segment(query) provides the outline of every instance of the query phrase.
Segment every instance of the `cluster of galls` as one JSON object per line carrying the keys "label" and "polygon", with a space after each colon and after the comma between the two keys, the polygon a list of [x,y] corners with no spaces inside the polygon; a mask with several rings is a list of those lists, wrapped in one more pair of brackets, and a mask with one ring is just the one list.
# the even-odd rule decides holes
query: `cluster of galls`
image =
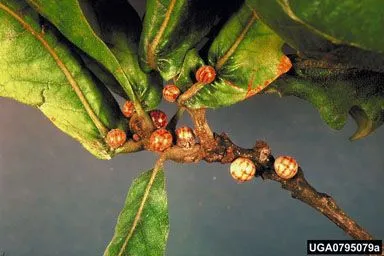
{"label": "cluster of galls", "polygon": [[[157,152],[162,152],[169,148],[173,145],[174,139],[170,131],[165,128],[168,124],[168,117],[162,110],[153,110],[149,112],[153,125],[157,129],[150,134],[148,144],[148,149]],[[142,126],[142,121],[140,117],[135,114],[135,110],[133,102],[127,100],[121,109],[124,116],[129,119],[129,127],[131,132],[133,133],[132,138],[135,141],[139,141],[146,136],[146,135]],[[179,128],[175,131],[176,139],[176,145],[180,147],[188,149],[195,145],[196,139],[194,134],[191,128],[185,126]],[[116,149],[122,146],[126,142],[127,136],[123,130],[117,129],[112,129],[107,135],[106,141],[112,149]],[[166,85],[163,90],[163,98],[170,102],[175,102],[180,93],[179,88],[174,85]]]}
{"label": "cluster of galls", "polygon": [[[166,128],[168,121],[167,115],[160,110],[152,110],[149,114],[156,129],[149,137],[149,144],[148,148],[152,151],[158,152],[162,152],[169,148],[173,145],[173,136]],[[252,160],[243,157],[239,157],[231,163],[230,169],[230,173],[233,178],[240,183],[251,180],[255,177],[256,171],[256,167]],[[132,138],[135,142],[141,140],[145,135],[143,132],[142,121],[135,113],[134,102],[126,101],[122,108],[122,112],[125,117],[130,119],[129,124],[130,129],[133,133]],[[274,163],[274,169],[277,175],[284,179],[291,179],[298,173],[298,164],[294,158],[287,156],[279,156]],[[185,126],[179,128],[175,131],[176,139],[176,145],[182,148],[190,148],[194,146],[196,142],[196,138],[192,129]],[[122,146],[126,141],[127,137],[125,131],[118,129],[111,129],[107,135],[106,141],[112,149],[116,149]],[[215,80],[216,76],[215,68],[209,66],[202,66],[197,71],[195,75],[197,82],[206,84],[211,83]],[[170,84],[163,87],[163,98],[171,103],[175,102],[181,93],[180,89],[174,85]],[[262,142],[258,142],[255,147],[255,151],[259,156],[261,162],[267,161],[271,152],[268,146]]]}
{"label": "cluster of galls", "polygon": [[[159,128],[152,133],[149,140],[149,150],[157,152],[162,152],[169,148],[173,145],[173,136],[169,131],[164,128]],[[176,140],[176,145],[184,149],[188,149],[195,145],[196,139],[194,134],[191,128],[185,126],[179,128],[175,130]]]}
{"label": "cluster of galls", "polygon": [[[243,157],[239,157],[231,163],[230,169],[230,173],[233,178],[240,183],[251,180],[255,177],[256,171],[256,167],[252,160]],[[291,179],[297,174],[299,166],[295,159],[289,156],[281,156],[276,158],[274,162],[274,168],[275,172],[280,178],[285,179]],[[264,157],[266,153],[270,154],[270,150],[269,152],[260,152],[263,154],[259,155]]]}

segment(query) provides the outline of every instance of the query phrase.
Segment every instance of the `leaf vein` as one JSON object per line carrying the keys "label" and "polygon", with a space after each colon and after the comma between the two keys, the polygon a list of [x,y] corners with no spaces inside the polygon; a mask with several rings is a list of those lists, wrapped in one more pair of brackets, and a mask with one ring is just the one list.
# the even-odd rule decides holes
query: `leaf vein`
{"label": "leaf vein", "polygon": [[99,131],[102,136],[106,136],[108,130],[97,116],[90,105],[71,73],[66,66],[62,61],[54,49],[56,47],[51,47],[48,42],[44,39],[42,35],[34,30],[26,21],[24,21],[22,17],[14,11],[9,8],[2,3],[0,3],[0,9],[7,13],[11,16],[17,21],[40,42],[43,46],[53,58],[57,64],[64,74],[66,78],[78,97],[85,109],[87,113]]}
{"label": "leaf vein", "polygon": [[149,181],[147,185],[139,208],[137,212],[131,228],[119,252],[118,256],[122,256],[127,246],[129,241],[133,235],[133,234],[136,229],[137,225],[138,225],[143,212],[144,208],[149,196],[150,191],[157,175],[160,170],[160,168],[154,168]]}
{"label": "leaf vein", "polygon": [[156,48],[160,42],[161,38],[163,35],[168,24],[174,8],[177,0],[171,0],[170,5],[169,3],[168,9],[165,15],[165,17],[162,23],[158,32],[152,42],[148,45],[147,52],[147,61],[150,67],[154,69],[157,67],[155,54]]}
{"label": "leaf vein", "polygon": [[228,60],[234,53],[239,46],[240,44],[243,40],[245,36],[251,27],[257,19],[256,13],[252,12],[251,18],[250,18],[245,27],[238,36],[235,41],[225,54],[218,60],[215,66],[215,68],[218,72]]}

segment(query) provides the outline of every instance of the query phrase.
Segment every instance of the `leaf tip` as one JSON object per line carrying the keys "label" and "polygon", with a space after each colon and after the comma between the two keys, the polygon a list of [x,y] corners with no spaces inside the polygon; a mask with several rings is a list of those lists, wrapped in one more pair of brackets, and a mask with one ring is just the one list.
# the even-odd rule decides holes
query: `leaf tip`
{"label": "leaf tip", "polygon": [[278,75],[281,75],[287,72],[291,69],[292,65],[292,64],[289,58],[285,55],[284,54],[280,60],[278,67]]}
{"label": "leaf tip", "polygon": [[369,119],[367,115],[364,111],[364,110],[357,106],[353,106],[350,110],[349,112],[352,117],[355,121],[358,127],[354,134],[348,139],[351,141],[355,141],[363,138],[366,137],[372,133],[375,129],[375,127],[373,121]]}

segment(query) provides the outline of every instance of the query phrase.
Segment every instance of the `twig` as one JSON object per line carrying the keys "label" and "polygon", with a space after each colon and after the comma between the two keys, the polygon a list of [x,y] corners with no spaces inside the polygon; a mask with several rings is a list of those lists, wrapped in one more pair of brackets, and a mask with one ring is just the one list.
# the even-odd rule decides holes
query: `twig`
{"label": "twig", "polygon": [[234,144],[226,134],[217,135],[212,132],[206,120],[204,109],[196,110],[188,110],[195,124],[195,131],[200,140],[201,146],[197,145],[191,150],[186,150],[176,147],[172,148],[165,153],[167,159],[182,163],[203,160],[210,162],[230,163],[238,157],[244,157],[250,159],[255,163],[257,170],[256,175],[264,179],[272,180],[280,183],[283,188],[291,192],[292,197],[301,201],[314,208],[329,219],[354,239],[365,240],[371,240],[375,238],[359,225],[339,207],[334,199],[327,194],[318,192],[309,184],[300,167],[296,176],[289,180],[285,180],[279,177],[273,170],[273,165],[274,159],[272,155],[266,157],[265,153],[271,151],[265,142],[258,141],[253,149],[248,149],[242,148]]}
{"label": "twig", "polygon": [[309,205],[324,215],[353,238],[359,240],[372,240],[375,238],[360,226],[337,205],[335,200],[330,196],[324,193],[319,192],[311,186],[305,178],[300,167],[297,175],[292,179],[288,180],[284,180],[271,171],[266,171],[261,174],[261,178],[272,180],[281,183],[283,189],[290,191],[293,198],[297,199]]}
{"label": "twig", "polygon": [[195,128],[195,132],[197,136],[200,140],[200,142],[205,151],[209,151],[212,149],[216,147],[216,142],[214,139],[213,133],[208,124],[206,118],[206,109],[187,109],[192,118]]}
{"label": "twig", "polygon": [[197,92],[201,90],[206,84],[207,83],[197,82],[196,83],[192,85],[189,89],[179,96],[177,101],[178,101],[179,104],[184,104],[184,102],[191,98],[193,96],[197,94]]}
{"label": "twig", "polygon": [[137,142],[130,140],[128,140],[124,145],[117,149],[116,149],[115,153],[119,154],[120,153],[129,153],[136,152],[140,151],[144,149],[144,142],[142,141]]}
{"label": "twig", "polygon": [[371,235],[359,225],[339,207],[334,199],[330,196],[324,193],[320,193],[313,188],[304,177],[301,167],[296,175],[296,176],[291,179],[287,180],[280,178],[273,170],[273,163],[274,159],[271,155],[267,161],[260,161],[261,157],[258,148],[248,149],[241,148],[233,143],[225,133],[221,135],[215,135],[217,143],[217,148],[206,154],[205,160],[208,162],[217,162],[226,163],[231,162],[238,157],[245,157],[253,160],[257,167],[257,171],[256,175],[266,179],[272,180],[280,183],[283,188],[291,192],[293,198],[297,199],[309,205],[324,215],[354,239],[365,240],[372,240],[373,236]]}
{"label": "twig", "polygon": [[162,156],[165,162],[165,160],[169,160],[180,163],[196,163],[202,160],[205,156],[204,151],[200,145],[196,143],[193,147],[189,148],[183,148],[176,146],[174,146],[169,149],[162,154]]}

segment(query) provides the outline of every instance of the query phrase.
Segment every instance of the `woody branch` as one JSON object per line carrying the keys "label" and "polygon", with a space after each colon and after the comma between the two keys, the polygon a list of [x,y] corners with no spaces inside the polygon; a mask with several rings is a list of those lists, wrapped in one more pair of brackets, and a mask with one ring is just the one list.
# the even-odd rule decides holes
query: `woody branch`
{"label": "woody branch", "polygon": [[239,157],[244,157],[253,161],[257,167],[256,176],[260,177],[264,180],[271,180],[280,183],[283,189],[290,191],[292,197],[301,201],[312,207],[325,216],[354,239],[361,240],[374,240],[373,236],[370,234],[340,208],[332,197],[324,193],[319,192],[308,183],[304,176],[302,169],[299,168],[298,173],[291,179],[286,180],[279,177],[274,171],[273,166],[274,158],[270,153],[269,145],[262,141],[258,141],[253,149],[248,149],[235,145],[225,133],[217,134],[212,132],[206,120],[205,110],[188,110],[195,125],[195,131],[201,143],[188,150],[174,147],[165,152],[166,159],[184,163],[197,162],[201,160],[208,162],[219,162],[225,164],[230,163]]}

